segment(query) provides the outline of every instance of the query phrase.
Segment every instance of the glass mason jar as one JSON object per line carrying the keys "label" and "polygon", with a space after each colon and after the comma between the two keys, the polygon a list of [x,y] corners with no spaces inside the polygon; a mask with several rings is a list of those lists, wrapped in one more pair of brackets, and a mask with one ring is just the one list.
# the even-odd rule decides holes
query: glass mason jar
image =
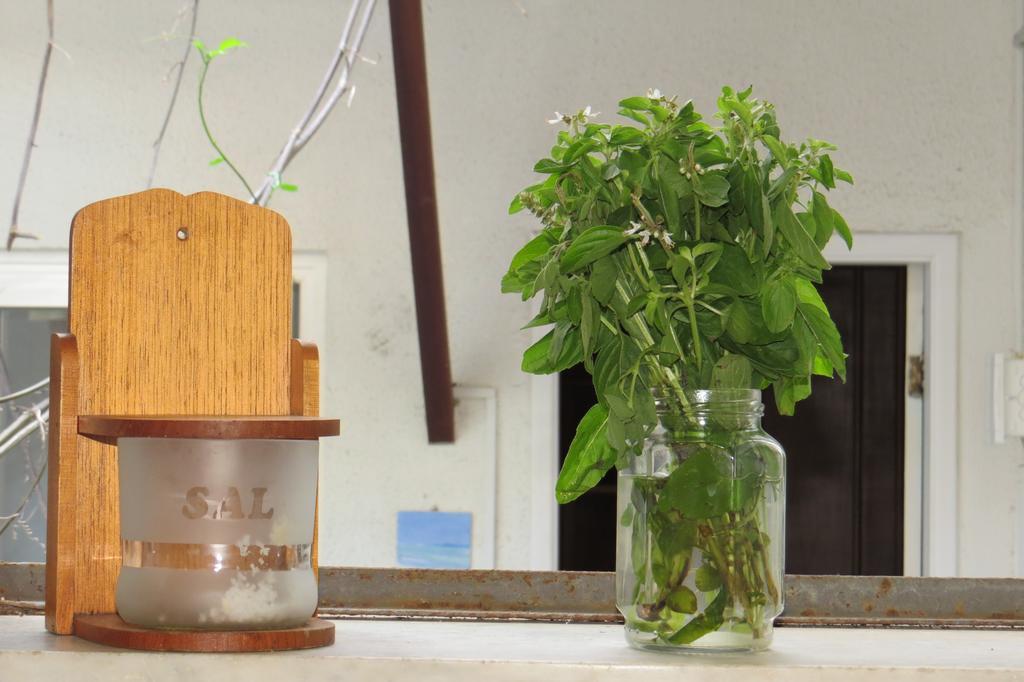
{"label": "glass mason jar", "polygon": [[118,442],[122,563],[116,591],[116,609],[124,621],[149,628],[233,630],[286,628],[304,624],[314,613],[317,603],[317,586],[311,562],[318,465],[318,441],[295,440],[164,438],[121,438]]}
{"label": "glass mason jar", "polygon": [[685,391],[681,397],[655,394],[659,424],[643,444],[642,453],[618,473],[617,605],[624,617],[626,640],[635,648],[663,650],[759,650],[770,646],[774,620],[783,609],[785,458],[782,446],[761,429],[760,419],[763,413],[760,391],[743,389]]}

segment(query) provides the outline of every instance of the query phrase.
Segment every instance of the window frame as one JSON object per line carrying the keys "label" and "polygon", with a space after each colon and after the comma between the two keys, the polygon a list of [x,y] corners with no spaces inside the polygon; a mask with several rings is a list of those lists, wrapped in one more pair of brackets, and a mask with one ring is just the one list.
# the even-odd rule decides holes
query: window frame
{"label": "window frame", "polygon": [[[63,249],[43,250],[26,250],[0,252],[0,308],[68,308],[68,251]],[[299,287],[299,331],[301,340],[323,345],[326,340],[326,325],[327,257],[323,251],[300,250],[293,253],[292,279]]]}

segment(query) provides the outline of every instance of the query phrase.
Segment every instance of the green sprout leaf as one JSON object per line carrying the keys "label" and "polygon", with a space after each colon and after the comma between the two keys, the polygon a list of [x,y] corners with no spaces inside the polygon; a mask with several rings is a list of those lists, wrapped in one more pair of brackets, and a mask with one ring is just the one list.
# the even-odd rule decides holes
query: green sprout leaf
{"label": "green sprout leaf", "polygon": [[247,47],[248,44],[234,37],[228,38],[222,41],[216,49],[209,52],[208,55],[211,57],[220,56],[225,54],[232,49],[243,47]]}

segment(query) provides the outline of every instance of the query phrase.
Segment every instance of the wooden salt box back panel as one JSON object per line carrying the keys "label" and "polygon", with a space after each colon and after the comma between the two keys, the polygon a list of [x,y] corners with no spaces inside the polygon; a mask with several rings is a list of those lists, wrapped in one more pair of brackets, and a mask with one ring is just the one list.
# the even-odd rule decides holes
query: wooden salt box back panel
{"label": "wooden salt box back panel", "polygon": [[316,347],[290,341],[292,292],[290,227],[278,213],[225,196],[206,192],[186,196],[162,188],[102,201],[85,207],[73,219],[71,235],[69,334],[54,339],[51,392],[55,424],[50,443],[50,502],[48,522],[47,627],[54,632],[70,633],[74,614],[113,612],[115,587],[120,564],[116,446],[77,434],[78,414],[315,415],[318,403]]}

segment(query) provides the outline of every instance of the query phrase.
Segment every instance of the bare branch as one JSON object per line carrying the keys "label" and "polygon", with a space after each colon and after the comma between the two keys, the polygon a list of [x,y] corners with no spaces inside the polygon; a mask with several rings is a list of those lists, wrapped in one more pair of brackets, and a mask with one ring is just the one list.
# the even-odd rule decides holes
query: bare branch
{"label": "bare branch", "polygon": [[[252,202],[262,206],[266,204],[276,184],[288,165],[316,132],[344,94],[348,91],[348,81],[376,5],[375,0],[353,0],[339,44],[311,104],[298,123],[256,192]],[[354,38],[349,40],[361,6],[362,11]],[[324,99],[335,77],[336,82],[330,96]]]}
{"label": "bare branch", "polygon": [[26,181],[39,123],[46,82],[54,44],[54,5],[53,0],[47,0],[47,23],[48,37],[44,55],[40,79],[38,85],[34,111],[13,205],[11,221],[6,246],[7,250],[11,251],[14,241],[18,238],[35,238],[34,236],[21,232],[18,226],[18,221],[21,201]]}
{"label": "bare branch", "polygon": [[49,414],[49,398],[45,398],[27,409],[0,432],[0,458],[4,457],[15,446],[22,440],[37,429],[44,426]]}
{"label": "bare branch", "polygon": [[[26,437],[37,430],[43,429],[45,424],[49,417],[48,399],[33,406],[32,411],[24,413],[0,435],[0,441],[7,440],[0,445],[0,457],[6,454]],[[30,487],[13,513],[0,518],[4,523],[0,528],[0,537],[14,523],[19,520],[24,509],[33,493],[39,486],[47,467],[45,461]],[[14,435],[7,438],[14,426],[23,420],[30,422],[18,430]]]}
{"label": "bare branch", "polygon": [[21,501],[19,505],[13,514],[1,518],[7,520],[0,529],[0,536],[17,520],[31,496],[33,491],[38,487],[47,468],[46,462],[44,463],[38,475],[33,482],[31,487]]}
{"label": "bare branch", "polygon": [[299,138],[296,147],[300,150],[317,131],[331,111],[343,95],[347,92],[349,76],[358,56],[374,8],[375,0],[369,0],[367,7],[363,15],[358,31],[351,47],[345,53],[345,67],[342,71],[331,97]]}
{"label": "bare branch", "polygon": [[192,51],[192,44],[194,39],[197,22],[199,0],[192,0],[191,11],[191,22],[188,37],[182,58],[171,69],[177,68],[177,74],[169,103],[158,135],[153,145],[153,156],[147,184],[147,187],[152,187],[163,140],[177,100],[185,69],[189,57]]}
{"label": "bare branch", "polygon": [[0,396],[0,403],[7,402],[26,395],[41,389],[49,384],[49,377],[46,377],[41,380],[27,387],[4,396]]}

